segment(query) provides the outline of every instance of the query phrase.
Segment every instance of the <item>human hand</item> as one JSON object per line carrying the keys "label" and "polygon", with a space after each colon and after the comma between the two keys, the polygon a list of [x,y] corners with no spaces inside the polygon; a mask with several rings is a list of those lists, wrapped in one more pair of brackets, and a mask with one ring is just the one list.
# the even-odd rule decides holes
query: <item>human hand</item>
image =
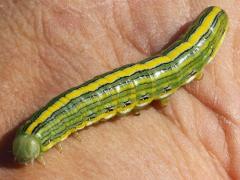
{"label": "human hand", "polygon": [[[0,176],[12,179],[42,179],[136,179],[217,179],[240,178],[240,174],[238,170],[240,158],[240,133],[239,128],[240,110],[239,76],[240,64],[238,55],[240,46],[237,34],[240,29],[239,23],[240,15],[238,10],[240,6],[237,2],[217,2],[213,4],[209,1],[180,1],[174,2],[156,1],[139,1],[133,0],[126,2],[122,0],[118,1],[67,1],[36,0],[32,1],[2,1],[0,7],[1,18],[0,23],[0,77],[1,83],[0,104],[1,112],[0,119],[1,123],[0,130]],[[169,105],[164,108],[159,107],[156,102],[141,112],[140,116],[129,115],[88,128],[79,132],[81,140],[72,136],[61,144],[63,149],[61,154],[56,147],[44,154],[45,166],[37,162],[24,167],[16,166],[12,160],[9,152],[16,129],[22,123],[36,110],[62,91],[79,84],[95,76],[125,64],[138,61],[158,51],[167,44],[186,23],[191,21],[205,8],[210,5],[216,5],[221,7],[229,14],[230,22],[230,29],[221,48],[213,62],[204,69],[204,78],[181,89],[171,97]]]}

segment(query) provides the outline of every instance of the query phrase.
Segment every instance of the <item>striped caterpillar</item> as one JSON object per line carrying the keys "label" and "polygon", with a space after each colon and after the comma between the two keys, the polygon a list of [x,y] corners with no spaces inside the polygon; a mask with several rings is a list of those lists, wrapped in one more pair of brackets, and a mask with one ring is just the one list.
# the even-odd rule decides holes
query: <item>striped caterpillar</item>
{"label": "striped caterpillar", "polygon": [[222,41],[227,28],[228,18],[225,12],[221,9],[217,7],[208,7],[197,18],[187,32],[167,48],[157,55],[148,58],[137,63],[125,65],[112,71],[96,77],[76,87],[70,89],[51,100],[48,104],[32,115],[18,131],[13,143],[13,153],[17,161],[21,163],[31,162],[44,152],[45,152],[59,142],[64,140],[71,134],[85,127],[104,119],[109,119],[119,113],[124,115],[137,107],[142,107],[157,99],[162,101],[182,86],[190,82],[201,75],[203,67],[211,61]]}

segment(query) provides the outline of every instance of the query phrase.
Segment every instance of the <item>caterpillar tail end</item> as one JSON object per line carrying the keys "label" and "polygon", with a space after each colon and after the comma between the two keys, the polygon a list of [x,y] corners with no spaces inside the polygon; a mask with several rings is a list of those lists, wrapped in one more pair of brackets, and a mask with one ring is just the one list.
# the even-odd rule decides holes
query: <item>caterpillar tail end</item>
{"label": "caterpillar tail end", "polygon": [[27,163],[31,162],[39,156],[41,151],[40,144],[38,140],[32,135],[26,134],[18,134],[15,138],[13,144],[13,154],[15,158],[18,163]]}

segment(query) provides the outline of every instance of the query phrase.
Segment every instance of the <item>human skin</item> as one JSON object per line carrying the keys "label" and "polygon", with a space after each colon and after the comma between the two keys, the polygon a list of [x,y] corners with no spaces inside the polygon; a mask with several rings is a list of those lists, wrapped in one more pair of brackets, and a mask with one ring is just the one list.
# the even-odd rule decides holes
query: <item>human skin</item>
{"label": "human skin", "polygon": [[[199,1],[191,0],[166,1],[162,0],[128,0],[109,0],[97,1],[77,0],[73,1],[61,0],[1,0],[0,5],[0,127],[0,179],[140,179],[240,179],[240,82],[240,12],[240,4],[239,0],[222,1],[218,0],[212,1],[203,0]],[[55,96],[69,88],[77,85],[95,76],[128,63],[135,62],[157,52],[175,39],[203,9],[210,5],[216,5],[222,8],[228,13],[230,22],[229,30],[223,43],[213,62],[204,69],[204,78],[200,81],[196,81],[182,88],[170,97],[169,104],[165,107],[161,107],[158,102],[154,102],[147,108],[141,111],[139,116],[129,115],[98,124],[85,129],[61,143],[62,148],[53,148],[43,155],[45,166],[42,160],[25,166],[21,166],[15,163],[11,154],[11,146],[17,128],[33,113]]]}

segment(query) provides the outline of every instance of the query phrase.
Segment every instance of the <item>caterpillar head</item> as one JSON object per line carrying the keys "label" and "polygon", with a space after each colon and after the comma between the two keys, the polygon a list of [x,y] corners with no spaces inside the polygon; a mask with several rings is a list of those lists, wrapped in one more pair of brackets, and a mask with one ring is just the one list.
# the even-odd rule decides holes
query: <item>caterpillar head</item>
{"label": "caterpillar head", "polygon": [[27,133],[22,134],[22,133],[16,136],[13,143],[13,153],[17,162],[22,163],[27,163],[32,161],[37,158],[40,154],[40,144],[38,140],[32,135],[26,134]]}

